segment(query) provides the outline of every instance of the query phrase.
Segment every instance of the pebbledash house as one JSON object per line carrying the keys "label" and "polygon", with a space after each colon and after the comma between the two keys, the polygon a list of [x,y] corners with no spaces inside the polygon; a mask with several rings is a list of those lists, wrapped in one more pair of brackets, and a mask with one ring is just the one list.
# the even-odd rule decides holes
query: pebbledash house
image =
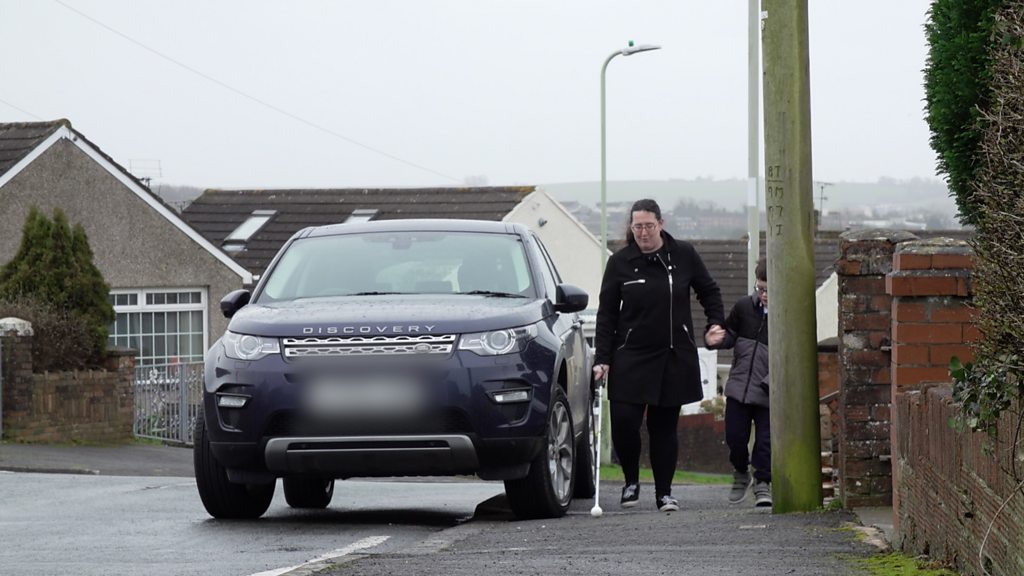
{"label": "pebbledash house", "polygon": [[536,231],[569,281],[596,297],[600,281],[601,242],[544,191],[531,186],[394,189],[252,190],[208,190],[181,214],[64,119],[46,122],[0,123],[0,265],[10,260],[18,249],[25,220],[32,206],[49,215],[59,207],[73,224],[82,224],[94,253],[94,261],[111,288],[110,299],[117,316],[110,328],[109,345],[136,349],[138,366],[199,362],[228,324],[218,308],[221,297],[234,290],[253,286],[280,246],[295,232],[310,225],[397,218],[467,218],[525,223]]}
{"label": "pebbledash house", "polygon": [[116,319],[110,328],[109,344],[137,350],[137,366],[202,361],[208,347],[227,324],[219,312],[219,300],[224,293],[252,283],[253,275],[194,230],[144,184],[63,119],[50,122],[0,123],[0,264],[9,261],[20,246],[22,227],[32,206],[49,216],[59,207],[72,225],[81,224],[86,231],[96,264],[111,288],[110,299],[116,311]]}

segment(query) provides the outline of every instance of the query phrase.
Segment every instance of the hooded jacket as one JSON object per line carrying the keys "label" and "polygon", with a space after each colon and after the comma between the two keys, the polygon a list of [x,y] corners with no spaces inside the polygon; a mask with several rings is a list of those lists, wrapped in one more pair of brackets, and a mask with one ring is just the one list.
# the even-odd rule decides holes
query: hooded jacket
{"label": "hooded jacket", "polygon": [[743,297],[736,302],[725,322],[726,334],[722,343],[714,348],[725,349],[734,348],[732,367],[725,388],[725,395],[742,403],[768,407],[769,401],[768,312],[755,293]]}
{"label": "hooded jacket", "polygon": [[661,406],[679,406],[702,399],[702,392],[696,337],[692,323],[690,303],[692,288],[703,307],[709,323],[723,325],[724,310],[719,289],[693,246],[662,231],[663,247],[655,253],[643,254],[634,242],[609,257],[601,287],[595,333],[595,364],[609,364],[608,397],[614,401]]}

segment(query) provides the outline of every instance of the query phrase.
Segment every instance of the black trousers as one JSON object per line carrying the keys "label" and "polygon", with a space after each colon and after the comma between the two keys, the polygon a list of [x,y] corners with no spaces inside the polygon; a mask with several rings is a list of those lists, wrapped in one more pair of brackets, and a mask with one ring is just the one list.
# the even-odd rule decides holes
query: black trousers
{"label": "black trousers", "polygon": [[[737,471],[747,471],[749,465],[753,466],[755,480],[771,483],[771,449],[769,408],[741,402],[732,398],[727,398],[725,413],[726,439],[730,454],[730,462]],[[752,424],[754,428],[755,437],[752,453],[748,449]]]}
{"label": "black trousers", "polygon": [[678,442],[676,434],[680,410],[679,406],[663,407],[612,401],[609,406],[612,431],[612,441],[627,484],[639,484],[639,462],[641,450],[641,440],[640,429],[646,408],[646,422],[650,444],[649,452],[655,484],[656,497],[671,494],[671,487],[678,457]]}

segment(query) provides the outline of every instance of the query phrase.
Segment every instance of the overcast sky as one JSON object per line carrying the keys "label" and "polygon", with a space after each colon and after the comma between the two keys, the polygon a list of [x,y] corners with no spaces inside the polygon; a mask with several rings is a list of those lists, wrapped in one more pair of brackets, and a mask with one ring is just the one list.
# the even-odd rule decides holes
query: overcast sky
{"label": "overcast sky", "polygon": [[[466,181],[499,185],[594,181],[600,178],[600,68],[605,58],[631,40],[662,45],[662,50],[614,59],[607,71],[608,179],[745,178],[747,170],[747,0],[298,0],[284,1],[224,0],[0,0],[0,123],[68,118],[73,126],[121,164],[161,183],[236,188],[399,186],[450,186]],[[927,51],[923,30],[928,0],[809,0],[814,180],[876,181],[879,177],[934,178],[935,164],[924,117],[922,77]]]}

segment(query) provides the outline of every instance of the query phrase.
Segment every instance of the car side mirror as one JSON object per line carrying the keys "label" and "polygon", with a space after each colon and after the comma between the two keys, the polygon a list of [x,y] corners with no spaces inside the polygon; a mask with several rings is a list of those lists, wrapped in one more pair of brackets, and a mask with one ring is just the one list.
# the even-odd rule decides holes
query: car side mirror
{"label": "car side mirror", "polygon": [[220,304],[221,311],[226,318],[230,318],[240,309],[249,303],[251,296],[250,290],[240,289],[229,293],[221,299]]}
{"label": "car side mirror", "polygon": [[587,308],[589,301],[589,295],[579,287],[569,284],[559,284],[556,288],[556,300],[554,304],[555,311],[564,313],[581,311]]}

